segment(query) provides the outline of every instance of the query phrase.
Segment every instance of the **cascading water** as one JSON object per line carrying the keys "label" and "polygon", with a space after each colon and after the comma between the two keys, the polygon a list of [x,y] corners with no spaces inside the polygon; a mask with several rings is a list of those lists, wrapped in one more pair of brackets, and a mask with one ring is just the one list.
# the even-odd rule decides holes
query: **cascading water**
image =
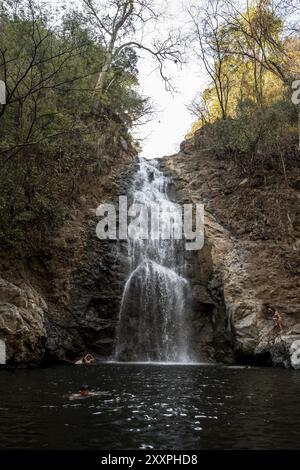
{"label": "cascading water", "polygon": [[[143,239],[142,235],[128,240],[128,253],[130,265],[130,273],[123,292],[119,322],[117,331],[115,355],[115,360],[132,361],[189,362],[188,345],[189,327],[187,302],[189,286],[184,276],[183,242],[176,234],[180,228],[181,212],[175,204],[171,202],[168,196],[168,180],[159,169],[159,163],[154,160],[148,161],[140,159],[139,168],[135,176],[130,194],[133,203],[143,205],[151,221],[151,227],[148,239]],[[160,218],[160,223],[154,224],[150,214],[162,214],[173,213],[171,218]],[[165,233],[171,235],[165,240]]]}

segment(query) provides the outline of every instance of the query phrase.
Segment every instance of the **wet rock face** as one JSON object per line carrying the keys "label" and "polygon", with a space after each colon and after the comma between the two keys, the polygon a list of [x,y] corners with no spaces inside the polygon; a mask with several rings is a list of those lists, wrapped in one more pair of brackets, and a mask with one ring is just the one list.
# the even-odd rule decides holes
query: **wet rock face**
{"label": "wet rock face", "polygon": [[[123,290],[128,273],[127,244],[113,240],[101,240],[96,237],[97,218],[91,216],[85,232],[85,247],[71,278],[67,299],[64,308],[64,315],[51,313],[48,317],[48,337],[46,345],[45,361],[49,363],[72,361],[85,352],[90,352],[97,355],[101,358],[107,358],[111,356],[114,350],[114,343]],[[110,196],[99,202],[113,203],[117,204],[119,196],[127,194],[131,180],[136,168],[136,162],[131,162],[124,173],[115,180],[109,187],[111,191]]]}
{"label": "wet rock face", "polygon": [[127,275],[127,268],[126,246],[118,244],[114,241],[102,240],[97,239],[92,241],[86,259],[84,259],[75,279],[69,307],[77,329],[85,346],[85,348],[101,356],[109,357],[113,351],[116,328],[123,290]]}
{"label": "wet rock face", "polygon": [[[191,289],[190,307],[191,311],[191,325],[190,348],[192,359],[202,362],[213,361],[229,363],[234,363],[234,350],[231,339],[226,312],[226,306],[224,298],[224,288],[220,272],[216,267],[216,260],[222,260],[227,243],[222,229],[213,219],[205,221],[205,243],[201,251],[186,251],[185,256],[187,276]],[[170,189],[172,200],[180,204],[200,202],[194,199],[189,187],[182,178],[173,171],[172,157],[167,161],[163,160],[161,164],[165,172],[173,178],[173,184]],[[218,241],[218,249],[216,249],[216,241]]]}
{"label": "wet rock face", "polygon": [[45,318],[47,311],[47,306],[45,302],[37,292],[31,287],[23,284],[21,288],[1,278],[0,279],[0,339],[5,342],[6,350],[6,362],[13,365],[20,364],[35,364],[40,362],[43,356],[46,339]]}
{"label": "wet rock face", "polygon": [[188,279],[191,286],[191,309],[192,313],[191,342],[190,348],[193,353],[193,358],[198,361],[217,361],[229,363],[233,363],[234,361],[232,348],[228,339],[227,325],[225,311],[225,307],[222,284],[216,275],[213,270],[212,251],[212,247],[206,242],[203,249],[199,251],[189,252],[187,255],[189,270],[188,271]]}

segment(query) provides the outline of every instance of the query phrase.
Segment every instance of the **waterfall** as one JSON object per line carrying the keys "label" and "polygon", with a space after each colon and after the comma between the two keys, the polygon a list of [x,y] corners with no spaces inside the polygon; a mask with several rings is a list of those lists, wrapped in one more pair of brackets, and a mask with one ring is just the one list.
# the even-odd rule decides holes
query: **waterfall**
{"label": "waterfall", "polygon": [[[156,160],[146,161],[140,157],[138,170],[135,175],[129,196],[134,204],[142,204],[147,210],[147,214],[162,214],[168,212],[173,215],[170,219],[162,217],[154,229],[149,227],[149,236],[146,240],[141,236],[128,240],[128,252],[130,272],[123,291],[118,328],[117,329],[115,355],[115,360],[132,361],[189,362],[188,351],[189,325],[188,312],[188,297],[189,285],[184,276],[185,270],[183,240],[179,239],[178,234],[181,218],[181,209],[170,201],[168,194],[169,179],[160,171],[159,164]],[[170,237],[164,240],[165,229],[169,229]]]}

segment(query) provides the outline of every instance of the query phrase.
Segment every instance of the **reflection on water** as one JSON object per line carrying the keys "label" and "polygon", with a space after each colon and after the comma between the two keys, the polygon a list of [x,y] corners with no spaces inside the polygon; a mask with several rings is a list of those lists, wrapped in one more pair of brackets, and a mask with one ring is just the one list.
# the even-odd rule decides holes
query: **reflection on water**
{"label": "reflection on water", "polygon": [[[38,370],[0,371],[0,429],[1,435],[0,448],[45,449],[207,449],[218,448],[237,449],[300,448],[300,374],[295,371],[276,369],[260,369],[226,368],[214,366],[183,365],[104,364],[99,366],[62,367]],[[83,382],[88,384],[98,395],[82,400],[69,401],[67,394],[78,390]]]}

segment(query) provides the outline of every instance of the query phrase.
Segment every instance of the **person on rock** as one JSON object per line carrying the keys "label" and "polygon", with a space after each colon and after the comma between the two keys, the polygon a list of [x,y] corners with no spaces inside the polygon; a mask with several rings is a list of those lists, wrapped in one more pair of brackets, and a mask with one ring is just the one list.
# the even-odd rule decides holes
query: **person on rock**
{"label": "person on rock", "polygon": [[273,320],[275,324],[276,328],[278,328],[281,332],[283,329],[284,324],[282,316],[276,309],[273,316]]}
{"label": "person on rock", "polygon": [[277,328],[281,331],[283,330],[284,326],[284,321],[282,315],[273,307],[268,303],[265,304],[265,305],[267,313],[272,315],[272,318],[274,322],[276,328]]}

